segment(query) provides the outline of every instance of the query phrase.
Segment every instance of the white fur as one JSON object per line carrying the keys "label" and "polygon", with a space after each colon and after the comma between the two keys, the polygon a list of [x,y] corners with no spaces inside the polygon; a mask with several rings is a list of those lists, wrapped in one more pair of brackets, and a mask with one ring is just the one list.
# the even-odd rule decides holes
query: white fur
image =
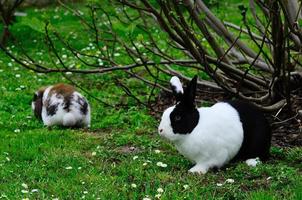
{"label": "white fur", "polygon": [[[45,88],[42,101],[43,102],[42,111],[42,118],[44,125],[49,126],[58,125],[69,126],[73,126],[76,124],[82,125],[85,127],[90,127],[90,107],[88,101],[88,110],[86,115],[83,115],[81,112],[79,103],[76,101],[80,98],[84,98],[81,94],[77,92],[73,92],[73,96],[71,100],[70,110],[68,113],[64,108],[64,100],[63,96],[54,93],[50,96],[49,91],[51,90],[52,86]],[[51,116],[47,114],[46,108],[45,104],[48,99],[51,106],[52,105],[59,104],[58,107],[56,114]]]}
{"label": "white fur", "polygon": [[75,125],[77,121],[74,115],[75,114],[73,114],[69,112],[70,113],[66,113],[63,117],[63,118],[62,122],[63,126],[73,126]]}
{"label": "white fur", "polygon": [[198,111],[200,115],[198,124],[192,132],[187,134],[175,134],[172,129],[170,119],[170,114],[173,110],[175,106],[170,107],[164,111],[159,127],[159,134],[172,142],[180,153],[196,164],[196,165],[188,171],[192,172],[196,172],[204,174],[212,167],[220,167],[229,162],[238,152],[243,141],[243,128],[238,113],[233,107],[226,103],[220,102],[222,103],[217,103],[211,107],[203,108],[199,108]]}
{"label": "white fur", "polygon": [[184,93],[182,85],[178,77],[177,76],[173,76],[170,80],[170,84],[175,87],[175,89],[176,93],[180,93],[182,94]]}

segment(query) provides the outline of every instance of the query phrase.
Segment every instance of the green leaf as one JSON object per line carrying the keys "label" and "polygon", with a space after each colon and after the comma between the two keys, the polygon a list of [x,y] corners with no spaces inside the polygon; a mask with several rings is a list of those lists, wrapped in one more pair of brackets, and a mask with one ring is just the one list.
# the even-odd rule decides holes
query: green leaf
{"label": "green leaf", "polygon": [[42,21],[34,17],[32,18],[31,18],[26,17],[21,20],[20,24],[24,26],[27,26],[35,31],[39,32],[44,34],[45,32],[45,28],[46,24]]}
{"label": "green leaf", "polygon": [[133,23],[129,24],[113,24],[113,28],[117,34],[118,33],[121,36],[130,36],[134,38],[136,38],[139,34],[143,34],[143,33],[138,27],[138,23]]}
{"label": "green leaf", "polygon": [[201,20],[204,20],[206,18],[206,14],[203,12],[201,12],[199,16],[200,16]]}
{"label": "green leaf", "polygon": [[153,60],[156,64],[160,64],[161,60],[162,59],[158,56],[155,56],[153,59]]}
{"label": "green leaf", "polygon": [[302,25],[302,19],[299,19],[298,22],[298,27],[301,27]]}
{"label": "green leaf", "polygon": [[144,36],[142,34],[138,34],[136,39],[138,40],[136,41],[142,42],[144,40]]}

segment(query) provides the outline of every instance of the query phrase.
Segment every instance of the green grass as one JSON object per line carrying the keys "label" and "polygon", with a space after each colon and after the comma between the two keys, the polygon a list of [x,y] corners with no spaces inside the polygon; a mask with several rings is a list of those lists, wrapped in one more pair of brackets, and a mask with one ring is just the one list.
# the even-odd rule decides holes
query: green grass
{"label": "green grass", "polygon": [[[97,199],[141,199],[148,197],[156,200],[160,193],[160,199],[273,199],[298,200],[302,199],[301,157],[302,153],[301,147],[293,148],[272,148],[272,159],[254,168],[247,167],[244,163],[229,164],[224,170],[210,171],[205,175],[194,175],[186,172],[191,166],[190,162],[178,154],[174,147],[160,138],[157,134],[158,121],[149,115],[148,111],[140,106],[136,106],[136,102],[130,99],[124,100],[131,107],[123,108],[116,108],[106,107],[95,99],[88,97],[92,108],[92,126],[90,130],[76,130],[57,128],[47,129],[33,117],[30,104],[34,91],[41,86],[55,83],[68,81],[59,74],[36,74],[24,69],[0,53],[1,58],[0,63],[0,174],[0,199]],[[109,103],[122,100],[123,92],[109,83],[113,75],[101,76],[97,75],[85,76],[73,74],[69,76],[77,81],[95,96]],[[33,42],[36,38],[41,38],[40,34],[25,26],[21,26],[18,21],[14,26],[14,35],[26,45],[28,52],[45,62],[49,60],[46,55],[47,51],[39,41]],[[53,8],[47,8],[44,17],[58,15],[61,20],[53,20],[52,24],[57,27],[63,26],[67,32],[72,31],[77,27],[76,19],[69,14],[64,16],[64,10]],[[136,88],[136,93],[140,94],[149,89],[134,82],[130,82],[131,87]],[[32,9],[27,10],[29,17],[37,17],[41,14]],[[87,46],[89,41],[86,37],[87,41],[78,38],[78,46]],[[158,161],[167,164],[165,168],[157,166]],[[16,47],[9,45],[11,50],[15,52],[21,51]],[[129,151],[130,147],[134,147],[134,151]],[[227,179],[234,179],[232,184]],[[162,194],[158,189],[163,188]],[[42,55],[35,54],[42,51]],[[73,58],[68,58],[71,63]]]}

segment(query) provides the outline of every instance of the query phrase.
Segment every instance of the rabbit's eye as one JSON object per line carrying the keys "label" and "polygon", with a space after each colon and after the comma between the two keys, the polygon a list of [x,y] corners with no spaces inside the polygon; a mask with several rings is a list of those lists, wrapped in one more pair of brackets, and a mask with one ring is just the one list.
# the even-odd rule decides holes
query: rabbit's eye
{"label": "rabbit's eye", "polygon": [[174,121],[178,121],[181,120],[181,116],[177,115],[176,115],[174,119],[176,120]]}

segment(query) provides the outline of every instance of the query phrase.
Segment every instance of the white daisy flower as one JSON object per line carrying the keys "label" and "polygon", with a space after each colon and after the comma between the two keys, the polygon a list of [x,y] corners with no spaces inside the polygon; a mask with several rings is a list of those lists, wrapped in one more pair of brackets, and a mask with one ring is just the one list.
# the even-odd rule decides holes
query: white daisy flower
{"label": "white daisy flower", "polygon": [[246,164],[251,167],[255,167],[256,166],[261,162],[258,157],[257,158],[251,159],[246,160]]}
{"label": "white daisy flower", "polygon": [[23,188],[28,189],[28,185],[25,183],[23,183],[21,184]]}
{"label": "white daisy flower", "polygon": [[159,193],[163,193],[165,191],[161,188],[158,188],[157,191]]}
{"label": "white daisy flower", "polygon": [[14,132],[16,133],[20,133],[20,129],[15,129]]}
{"label": "white daisy flower", "polygon": [[227,179],[226,182],[229,183],[234,183],[235,182],[234,179]]}
{"label": "white daisy flower", "polygon": [[67,167],[64,168],[68,170],[72,169],[72,167],[71,166],[67,166]]}
{"label": "white daisy flower", "polygon": [[184,186],[183,184],[183,187],[185,190],[189,188],[189,185],[185,184]]}
{"label": "white daisy flower", "polygon": [[166,164],[162,162],[157,162],[157,164],[156,165],[160,167],[164,167],[163,168],[167,167],[167,164]]}
{"label": "white daisy flower", "polygon": [[38,192],[38,189],[32,189],[31,192],[33,193]]}
{"label": "white daisy flower", "polygon": [[155,151],[156,154],[159,154],[161,151],[157,149]]}

